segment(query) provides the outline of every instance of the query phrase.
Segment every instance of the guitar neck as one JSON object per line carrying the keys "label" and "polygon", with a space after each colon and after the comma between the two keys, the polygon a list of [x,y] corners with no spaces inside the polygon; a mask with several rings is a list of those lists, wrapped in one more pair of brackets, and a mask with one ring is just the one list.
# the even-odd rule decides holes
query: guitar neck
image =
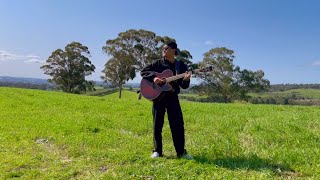
{"label": "guitar neck", "polygon": [[186,75],[185,74],[184,72],[183,74],[181,74],[174,76],[166,78],[166,82],[168,82],[168,83],[172,81],[174,81],[178,79],[182,78]]}

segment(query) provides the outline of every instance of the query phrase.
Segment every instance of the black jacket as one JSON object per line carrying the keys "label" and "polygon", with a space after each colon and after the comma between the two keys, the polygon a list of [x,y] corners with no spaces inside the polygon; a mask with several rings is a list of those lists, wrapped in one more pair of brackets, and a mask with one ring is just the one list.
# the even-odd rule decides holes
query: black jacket
{"label": "black jacket", "polygon": [[[142,70],[140,74],[141,74],[142,78],[144,78],[150,81],[151,82],[153,82],[153,80],[156,76],[155,77],[155,72],[162,73],[164,70],[169,69],[173,72],[174,75],[183,73],[189,70],[188,69],[187,65],[184,62],[180,61],[178,62],[180,63],[172,63],[166,59],[164,58],[162,58],[162,59],[154,61],[154,62],[147,66]],[[182,77],[181,79],[171,82],[170,83],[172,86],[174,90],[174,93],[179,94],[180,92],[180,87],[184,89],[188,88],[190,84],[190,81],[184,81]],[[175,68],[176,64],[180,66],[177,69],[176,66]],[[178,70],[179,70],[179,72],[175,72]]]}

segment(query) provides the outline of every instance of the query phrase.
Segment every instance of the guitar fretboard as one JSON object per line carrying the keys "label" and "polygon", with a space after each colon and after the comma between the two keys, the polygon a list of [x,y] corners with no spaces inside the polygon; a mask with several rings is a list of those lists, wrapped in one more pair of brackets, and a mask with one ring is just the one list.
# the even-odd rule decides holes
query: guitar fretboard
{"label": "guitar fretboard", "polygon": [[178,79],[183,78],[185,75],[185,73],[184,73],[174,76],[166,78],[166,82],[169,82],[174,81]]}

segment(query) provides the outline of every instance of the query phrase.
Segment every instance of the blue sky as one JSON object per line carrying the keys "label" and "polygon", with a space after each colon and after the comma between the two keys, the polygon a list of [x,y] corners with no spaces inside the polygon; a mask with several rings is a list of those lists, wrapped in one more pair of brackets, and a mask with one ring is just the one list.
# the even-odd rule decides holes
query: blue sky
{"label": "blue sky", "polygon": [[[115,38],[118,33],[131,29],[143,29],[152,31],[161,36],[168,36],[176,39],[179,48],[189,50],[193,56],[193,62],[201,61],[204,53],[213,48],[224,46],[235,51],[234,63],[242,69],[257,70],[262,69],[265,73],[265,77],[270,80],[271,84],[288,83],[320,83],[320,1],[312,0],[305,1],[301,0],[222,0],[192,1],[180,0],[176,1],[118,0],[90,0],[85,1],[61,0],[0,0],[0,76],[8,76],[47,78],[39,68],[54,50],[65,47],[69,42],[76,41],[88,46],[91,53],[91,61],[97,67],[96,72],[88,79],[100,80],[101,71],[108,58],[101,50],[106,40]],[[133,82],[140,82],[139,77]]]}

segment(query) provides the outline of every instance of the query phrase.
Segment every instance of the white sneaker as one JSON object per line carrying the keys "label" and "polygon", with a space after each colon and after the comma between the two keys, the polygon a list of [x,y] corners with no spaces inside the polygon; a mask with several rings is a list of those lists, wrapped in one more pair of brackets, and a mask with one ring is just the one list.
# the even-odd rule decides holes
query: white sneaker
{"label": "white sneaker", "polygon": [[185,154],[180,157],[181,158],[188,160],[192,160],[194,158],[192,156],[188,154]]}
{"label": "white sneaker", "polygon": [[152,159],[159,158],[160,156],[161,155],[157,152],[154,152],[151,156]]}

